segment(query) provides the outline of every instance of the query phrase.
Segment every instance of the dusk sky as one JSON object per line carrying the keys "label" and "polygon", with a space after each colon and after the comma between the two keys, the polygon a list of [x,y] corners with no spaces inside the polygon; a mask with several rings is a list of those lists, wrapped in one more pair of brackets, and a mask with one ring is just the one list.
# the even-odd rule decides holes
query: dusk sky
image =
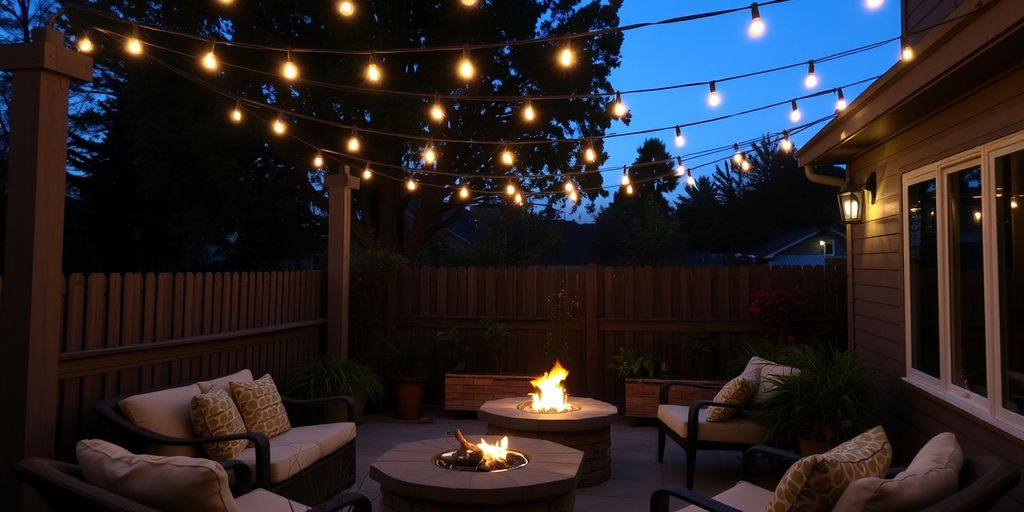
{"label": "dusk sky", "polygon": [[[622,90],[709,80],[813,59],[898,36],[900,31],[900,8],[898,0],[886,0],[881,8],[869,11],[864,0],[798,0],[760,8],[767,30],[760,39],[752,39],[746,34],[750,19],[748,12],[626,32],[622,51],[622,65],[612,75],[613,86]],[[812,92],[804,88],[805,67],[724,83],[717,86],[724,102],[715,110],[706,104],[707,88],[696,88],[632,95],[625,98],[634,119],[629,127],[616,123],[609,132],[638,130],[697,121],[798,97]],[[676,149],[671,131],[658,134],[674,155],[692,153],[792,127],[787,106],[685,129],[686,147]],[[882,74],[898,60],[899,44],[895,41],[883,47],[815,66],[821,84],[814,90],[828,89]],[[626,0],[621,11],[621,25],[664,19],[741,5],[743,1]],[[606,167],[632,163],[636,150],[646,135],[608,139],[605,147],[610,157]],[[804,122],[826,116],[834,109],[835,97],[828,95],[800,102]],[[848,100],[853,100],[868,84],[843,90]],[[817,130],[818,126],[794,138],[798,146]],[[618,173],[605,173],[605,186],[616,184]],[[719,156],[688,161],[689,166],[723,158]],[[713,170],[713,165],[697,171],[698,175]],[[585,215],[577,215],[577,219],[590,219]]]}

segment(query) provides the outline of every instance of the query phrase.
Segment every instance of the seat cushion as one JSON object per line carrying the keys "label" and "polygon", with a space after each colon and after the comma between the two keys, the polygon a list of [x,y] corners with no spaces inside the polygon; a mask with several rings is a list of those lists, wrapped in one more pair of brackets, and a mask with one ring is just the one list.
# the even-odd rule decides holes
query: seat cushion
{"label": "seat cushion", "polygon": [[756,405],[761,405],[765,404],[775,389],[776,385],[772,378],[786,377],[799,373],[798,369],[782,365],[778,363],[755,356],[750,359],[747,364],[742,373],[746,373],[752,370],[759,371],[758,388],[751,401]]}
{"label": "seat cushion", "polygon": [[258,488],[248,493],[235,498],[239,512],[291,512],[306,511],[310,509],[309,507],[263,489]]}
{"label": "seat cushion", "polygon": [[[758,387],[759,369],[754,368],[731,380],[721,388],[714,398],[714,402],[738,405],[746,405],[753,397]],[[736,416],[740,409],[718,406],[712,406],[707,408],[707,422],[718,422],[727,420]]]}
{"label": "seat cushion", "polygon": [[827,511],[833,508],[849,484],[861,478],[883,476],[888,469],[891,459],[891,447],[881,426],[877,426],[823,454],[804,457],[790,467],[778,484],[772,497],[764,511],[777,512],[821,510]]}
{"label": "seat cushion", "polygon": [[[191,403],[191,420],[193,428],[200,437],[207,438],[225,435],[246,433],[245,425],[232,399],[226,391],[218,387],[213,387],[207,392],[192,398]],[[208,455],[215,460],[225,460],[232,459],[240,453],[249,444],[245,439],[204,444],[203,448]]]}
{"label": "seat cushion", "polygon": [[[119,402],[119,410],[135,425],[159,434],[177,438],[192,438],[197,437],[190,420],[191,401],[193,397],[202,393],[197,385],[193,384],[153,392],[129,396]],[[170,446],[154,444],[146,447],[147,453],[164,456],[179,456],[202,457],[204,453],[201,448],[193,446]]]}
{"label": "seat cushion", "polygon": [[[714,496],[713,499],[717,501],[742,511],[762,511],[772,495],[772,491],[760,487],[744,481],[739,481],[737,484],[725,491]],[[706,510],[695,505],[690,505],[675,512],[694,512]]]}
{"label": "seat cushion", "polygon": [[222,389],[230,394],[229,382],[241,382],[245,383],[254,381],[251,371],[247,368],[238,372],[212,380],[205,381],[201,381],[197,383],[202,393],[206,393],[215,387]]}
{"label": "seat cushion", "polygon": [[229,488],[227,472],[216,462],[206,459],[176,456],[168,457],[149,455],[135,455],[120,447],[101,440],[82,440],[76,446],[77,459],[84,479],[90,484],[155,509],[169,512],[216,511],[235,512],[237,508]]}
{"label": "seat cushion", "polygon": [[[767,441],[767,432],[765,426],[749,419],[738,416],[725,421],[707,423],[708,409],[702,409],[699,414],[698,440],[756,445]],[[687,424],[689,420],[689,407],[663,404],[658,406],[657,416],[660,421],[680,436],[687,437]]]}
{"label": "seat cushion", "polygon": [[272,438],[287,431],[291,428],[288,417],[277,388],[271,376],[267,374],[257,380],[250,382],[230,382],[231,393],[248,431],[262,433],[268,437]]}
{"label": "seat cushion", "polygon": [[[353,440],[356,435],[356,427],[354,423],[344,422],[299,427],[293,428],[286,432],[270,439],[270,480],[274,483],[282,482]],[[255,448],[249,447],[242,451],[236,458],[255,470]]]}
{"label": "seat cushion", "polygon": [[963,466],[963,453],[953,433],[943,433],[934,437],[921,449],[907,468],[891,480],[871,477],[858,480],[850,484],[837,503],[835,511],[867,511],[920,510],[928,507],[954,494],[959,489],[959,473]]}

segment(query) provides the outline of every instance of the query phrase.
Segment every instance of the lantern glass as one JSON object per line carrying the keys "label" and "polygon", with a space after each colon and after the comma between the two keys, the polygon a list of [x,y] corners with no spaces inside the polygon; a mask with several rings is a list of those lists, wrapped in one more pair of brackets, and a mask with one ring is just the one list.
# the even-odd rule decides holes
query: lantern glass
{"label": "lantern glass", "polygon": [[847,191],[841,192],[838,196],[838,200],[840,209],[841,219],[844,224],[848,224],[859,223],[863,221],[864,199],[864,194],[861,189],[856,191]]}

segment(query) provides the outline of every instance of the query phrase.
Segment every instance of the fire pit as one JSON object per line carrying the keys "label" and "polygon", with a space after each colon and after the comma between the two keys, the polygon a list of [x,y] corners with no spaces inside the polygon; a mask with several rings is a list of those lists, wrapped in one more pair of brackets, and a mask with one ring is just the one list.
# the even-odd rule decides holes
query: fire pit
{"label": "fire pit", "polygon": [[579,450],[584,453],[578,487],[587,487],[599,484],[610,478],[610,417],[618,412],[616,406],[593,399],[569,397],[561,383],[569,374],[557,361],[553,369],[531,382],[538,391],[527,398],[509,398],[484,402],[477,416],[488,423],[488,433],[546,440]]}
{"label": "fire pit", "polygon": [[[402,443],[378,458],[370,467],[370,477],[381,484],[382,510],[388,512],[424,510],[434,512],[466,512],[484,510],[502,512],[568,512],[573,509],[574,495],[583,454],[577,450],[542,440],[490,436],[476,445],[459,434],[455,436],[458,442],[446,438]],[[504,456],[505,463],[501,465],[486,464],[480,446]]]}

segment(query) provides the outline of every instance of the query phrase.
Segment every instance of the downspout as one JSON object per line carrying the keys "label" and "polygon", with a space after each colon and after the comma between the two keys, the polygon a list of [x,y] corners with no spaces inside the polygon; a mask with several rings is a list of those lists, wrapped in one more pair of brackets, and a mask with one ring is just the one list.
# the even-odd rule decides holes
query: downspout
{"label": "downspout", "polygon": [[822,175],[815,172],[813,165],[804,165],[804,171],[806,179],[812,183],[840,188],[845,187],[846,183],[846,180],[842,178]]}

